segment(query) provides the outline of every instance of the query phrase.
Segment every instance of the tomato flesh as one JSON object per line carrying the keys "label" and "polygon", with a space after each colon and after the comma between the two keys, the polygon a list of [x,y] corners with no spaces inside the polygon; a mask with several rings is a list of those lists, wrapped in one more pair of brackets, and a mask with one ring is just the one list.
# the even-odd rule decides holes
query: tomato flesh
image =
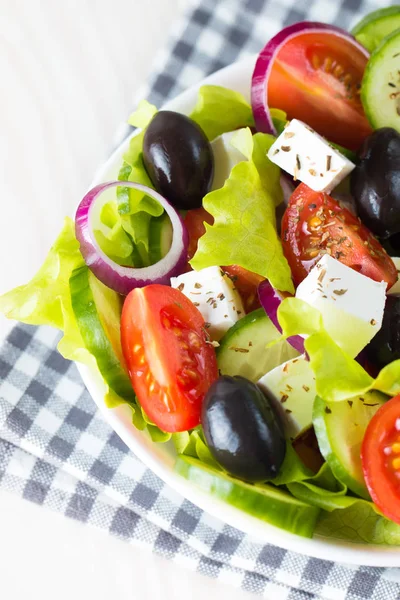
{"label": "tomato flesh", "polygon": [[361,458],[365,480],[372,499],[384,515],[400,525],[400,395],[391,399],[378,410],[369,423],[363,441],[361,451]]}
{"label": "tomato flesh", "polygon": [[267,105],[285,110],[289,119],[296,118],[302,120],[328,139],[352,150],[357,150],[365,139],[371,132],[371,128],[365,116],[360,98],[361,81],[368,60],[359,48],[349,40],[327,32],[308,32],[289,38],[277,52],[269,75],[267,91]]}
{"label": "tomato flesh", "polygon": [[323,255],[327,254],[364,275],[376,281],[386,281],[389,289],[397,280],[397,270],[392,260],[371,232],[349,211],[341,206],[331,197],[325,193],[314,191],[304,184],[300,184],[292,195],[282,220],[281,236],[284,253],[289,263],[295,285],[299,284]]}
{"label": "tomato flesh", "polygon": [[179,290],[156,284],[132,290],[125,300],[121,320],[121,338],[123,351],[132,384],[140,404],[149,418],[161,429],[168,432],[185,431],[197,426],[200,422],[201,407],[205,394],[218,375],[215,351],[213,346],[209,343],[204,321],[200,312]]}

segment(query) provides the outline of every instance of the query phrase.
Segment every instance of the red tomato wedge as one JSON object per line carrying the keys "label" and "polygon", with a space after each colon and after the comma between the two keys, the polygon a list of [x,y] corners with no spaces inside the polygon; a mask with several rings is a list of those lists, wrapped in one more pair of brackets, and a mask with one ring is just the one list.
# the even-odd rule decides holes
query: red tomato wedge
{"label": "red tomato wedge", "polygon": [[378,410],[369,423],[363,441],[361,451],[361,457],[365,481],[373,501],[386,517],[400,525],[400,395],[391,399]]}
{"label": "red tomato wedge", "polygon": [[200,312],[180,291],[162,285],[154,284],[146,287],[133,289],[127,297],[123,306],[121,321],[121,335],[122,347],[132,384],[140,404],[150,419],[161,429],[168,432],[186,431],[199,425],[202,401],[211,384],[218,376],[216,357],[214,347],[209,343],[204,321]]}
{"label": "red tomato wedge", "polygon": [[371,128],[364,113],[360,98],[361,83],[367,62],[366,54],[350,39],[328,31],[300,33],[289,38],[277,52],[271,67],[267,87],[267,102],[269,107],[275,107],[285,111],[289,119],[296,118],[302,120],[326,138],[349,149],[357,150],[365,139],[371,132]]}
{"label": "red tomato wedge", "polygon": [[362,224],[360,220],[346,209],[341,207],[334,199],[325,193],[314,191],[304,184],[300,184],[292,195],[282,220],[281,236],[284,253],[289,263],[295,285],[299,284],[306,276],[322,255],[328,253],[334,258],[364,275],[376,281],[386,281],[389,289],[397,280],[397,270],[392,260],[371,232]]}
{"label": "red tomato wedge", "polygon": [[[237,265],[227,266],[222,268],[233,281],[242,299],[246,312],[250,312],[260,307],[257,291],[258,286],[264,278]],[[192,258],[197,250],[198,242],[199,238],[205,233],[205,223],[212,225],[214,221],[213,217],[203,208],[189,210],[186,215],[184,221],[189,235],[188,260]]]}

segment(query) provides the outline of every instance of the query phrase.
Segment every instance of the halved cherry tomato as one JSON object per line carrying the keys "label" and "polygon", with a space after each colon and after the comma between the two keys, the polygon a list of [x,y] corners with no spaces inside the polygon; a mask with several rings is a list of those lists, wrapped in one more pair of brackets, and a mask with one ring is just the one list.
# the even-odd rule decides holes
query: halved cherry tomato
{"label": "halved cherry tomato", "polygon": [[268,105],[285,111],[289,119],[298,118],[332,141],[354,150],[358,149],[371,130],[364,113],[360,98],[361,83],[367,60],[366,56],[350,41],[328,32],[306,33],[289,38],[279,51],[273,63],[268,82]]}
{"label": "halved cherry tomato", "polygon": [[400,394],[387,402],[375,413],[366,430],[361,449],[361,458],[365,481],[373,501],[386,517],[400,524]]}
{"label": "halved cherry tomato", "polygon": [[284,253],[291,269],[294,282],[297,286],[305,278],[310,270],[323,254],[329,254],[346,265],[376,281],[386,281],[389,289],[397,280],[397,270],[392,260],[371,232],[362,224],[360,220],[346,209],[341,207],[336,200],[324,193],[314,191],[304,184],[300,184],[292,195],[282,220],[281,236]]}
{"label": "halved cherry tomato", "polygon": [[[228,267],[222,267],[225,272],[231,277],[242,299],[246,312],[250,312],[260,307],[257,292],[258,285],[264,278],[237,265],[233,265]],[[212,225],[214,221],[213,217],[203,208],[188,210],[184,220],[189,235],[188,260],[192,258],[197,250],[199,238],[205,233],[205,222]]]}
{"label": "halved cherry tomato", "polygon": [[231,265],[222,267],[223,271],[231,278],[242,299],[246,313],[250,312],[259,308],[261,305],[259,301],[257,290],[259,285],[264,279],[264,277],[252,272],[237,265]]}
{"label": "halved cherry tomato", "polygon": [[201,314],[191,301],[178,290],[161,285],[154,284],[141,288],[137,288],[131,291],[124,302],[121,320],[121,338],[123,351],[134,390],[141,405],[148,416],[158,427],[167,432],[173,432],[189,430],[199,424],[202,401],[211,384],[218,376],[215,350],[208,340],[205,324]]}

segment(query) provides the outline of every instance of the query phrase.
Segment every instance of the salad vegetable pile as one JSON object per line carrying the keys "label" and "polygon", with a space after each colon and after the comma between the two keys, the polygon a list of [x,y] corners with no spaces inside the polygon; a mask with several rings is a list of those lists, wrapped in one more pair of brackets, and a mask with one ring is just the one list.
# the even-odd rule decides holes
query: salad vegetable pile
{"label": "salad vegetable pile", "polygon": [[252,78],[251,105],[236,91],[211,85],[201,87],[191,116],[157,109],[143,100],[128,122],[138,128],[124,154],[117,181],[101,184],[88,192],[78,207],[74,223],[69,217],[40,270],[29,283],[5,294],[0,300],[0,310],[9,317],[33,324],[50,324],[64,332],[58,347],[64,357],[87,364],[102,375],[105,401],[110,408],[126,402],[132,409],[133,426],[146,431],[155,442],[174,442],[177,451],[176,472],[213,495],[269,523],[296,534],[311,537],[314,533],[359,542],[400,545],[400,182],[400,10],[400,6],[373,12],[350,33],[325,24],[304,22],[282,29],[259,53]]}

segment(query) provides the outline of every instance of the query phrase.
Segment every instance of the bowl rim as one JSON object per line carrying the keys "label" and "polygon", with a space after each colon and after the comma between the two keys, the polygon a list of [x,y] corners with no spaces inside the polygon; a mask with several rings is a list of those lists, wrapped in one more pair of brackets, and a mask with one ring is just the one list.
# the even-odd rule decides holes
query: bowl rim
{"label": "bowl rim", "polygon": [[[131,413],[128,406],[123,405],[110,409],[105,405],[103,393],[104,387],[100,374],[95,372],[85,365],[76,363],[84,383],[93,399],[108,423],[135,455],[140,460],[169,486],[185,498],[213,517],[253,537],[256,542],[272,544],[291,551],[317,558],[349,564],[380,567],[394,567],[400,565],[400,547],[363,544],[323,537],[305,538],[288,532],[254,517],[206,493],[176,473],[173,469],[174,458],[165,450],[166,445],[153,443],[145,433],[135,429],[131,421]],[[163,109],[174,110],[186,113],[193,107],[199,87],[204,84],[221,85],[234,89],[242,93],[250,100],[250,89],[251,77],[256,59],[256,55],[251,55],[222,69],[203,79],[163,105]],[[109,174],[121,161],[123,152],[127,149],[130,139],[139,131],[137,130],[123,140],[109,158],[96,172],[90,187],[110,179]]]}

